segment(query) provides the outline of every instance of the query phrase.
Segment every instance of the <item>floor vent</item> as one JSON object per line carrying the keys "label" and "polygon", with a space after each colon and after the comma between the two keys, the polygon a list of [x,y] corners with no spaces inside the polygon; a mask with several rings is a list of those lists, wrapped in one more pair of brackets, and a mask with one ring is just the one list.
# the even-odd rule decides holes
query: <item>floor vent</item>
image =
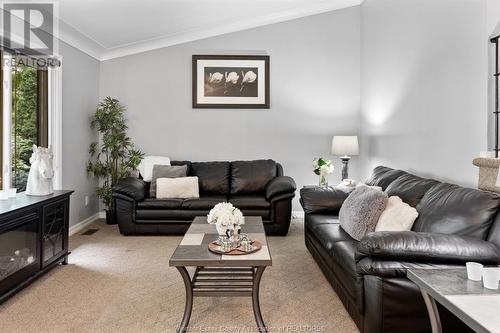
{"label": "floor vent", "polygon": [[87,230],[80,235],[92,235],[98,231],[100,230],[98,229],[89,229]]}

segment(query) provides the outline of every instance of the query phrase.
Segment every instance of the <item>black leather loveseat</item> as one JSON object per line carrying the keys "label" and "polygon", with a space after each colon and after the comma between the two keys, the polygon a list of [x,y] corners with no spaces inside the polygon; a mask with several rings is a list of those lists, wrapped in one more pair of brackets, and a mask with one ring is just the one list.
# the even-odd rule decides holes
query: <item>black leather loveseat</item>
{"label": "black leather loveseat", "polygon": [[[421,178],[402,171],[378,166],[366,183],[382,187],[390,195],[397,195],[410,205],[416,207],[419,216],[410,232],[375,232],[367,235],[359,242],[353,239],[339,226],[337,218],[339,210],[347,194],[336,189],[306,188],[301,190],[301,203],[305,212],[305,243],[362,333],[392,332],[397,333],[426,333],[432,331],[425,305],[417,286],[406,278],[406,270],[413,267],[423,268],[463,267],[466,261],[476,261],[485,264],[500,264],[500,217],[498,213],[500,197],[495,194]],[[466,326],[445,309],[440,307],[441,318],[444,332],[471,332]]]}
{"label": "black leather loveseat", "polygon": [[286,235],[289,228],[291,216],[291,200],[295,196],[296,184],[291,177],[283,176],[283,170],[281,165],[272,160],[257,160],[253,161],[207,162],[173,161],[171,165],[188,165],[188,176],[197,176],[199,180],[200,198],[194,199],[158,199],[149,197],[149,183],[137,178],[130,177],[120,180],[113,188],[113,196],[115,211],[115,216],[121,233],[125,235],[148,234],[184,234],[195,216],[207,215],[210,209],[219,202],[228,201],[238,208],[247,216],[261,216],[264,222],[265,231],[269,235]]}

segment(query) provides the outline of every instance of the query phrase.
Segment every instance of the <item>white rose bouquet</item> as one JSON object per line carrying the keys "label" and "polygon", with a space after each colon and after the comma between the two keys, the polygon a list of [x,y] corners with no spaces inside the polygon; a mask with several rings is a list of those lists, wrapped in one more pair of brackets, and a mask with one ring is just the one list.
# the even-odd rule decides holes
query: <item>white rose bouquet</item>
{"label": "white rose bouquet", "polygon": [[224,235],[226,231],[234,229],[234,226],[238,226],[244,224],[244,217],[241,211],[230,203],[222,202],[215,205],[213,209],[208,213],[207,220],[209,224],[215,224],[220,235]]}
{"label": "white rose bouquet", "polygon": [[333,172],[334,171],[334,167],[331,161],[323,158],[315,158],[313,161],[313,170],[315,174],[319,176],[319,185],[322,186],[328,186],[327,176]]}

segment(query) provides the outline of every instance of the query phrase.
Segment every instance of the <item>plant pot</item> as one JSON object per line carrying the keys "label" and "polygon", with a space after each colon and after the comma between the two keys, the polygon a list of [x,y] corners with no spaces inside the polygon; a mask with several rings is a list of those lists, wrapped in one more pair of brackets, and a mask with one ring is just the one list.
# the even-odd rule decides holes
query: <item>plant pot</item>
{"label": "plant pot", "polygon": [[109,210],[105,210],[106,216],[106,224],[111,225],[117,224],[115,216],[114,211]]}

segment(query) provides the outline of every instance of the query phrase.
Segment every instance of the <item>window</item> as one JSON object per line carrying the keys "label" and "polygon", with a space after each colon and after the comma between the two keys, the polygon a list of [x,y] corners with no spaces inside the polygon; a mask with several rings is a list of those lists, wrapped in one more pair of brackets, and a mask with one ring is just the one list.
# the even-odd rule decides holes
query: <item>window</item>
{"label": "window", "polygon": [[49,129],[48,112],[48,71],[44,69],[38,69],[30,65],[26,57],[4,53],[2,57],[3,61],[2,80],[4,84],[2,91],[2,105],[1,109],[2,115],[1,133],[0,137],[2,150],[2,167],[3,171],[0,184],[2,188],[17,188],[18,192],[25,191],[30,166],[29,159],[31,155],[33,145],[48,147],[49,140],[48,133]]}

